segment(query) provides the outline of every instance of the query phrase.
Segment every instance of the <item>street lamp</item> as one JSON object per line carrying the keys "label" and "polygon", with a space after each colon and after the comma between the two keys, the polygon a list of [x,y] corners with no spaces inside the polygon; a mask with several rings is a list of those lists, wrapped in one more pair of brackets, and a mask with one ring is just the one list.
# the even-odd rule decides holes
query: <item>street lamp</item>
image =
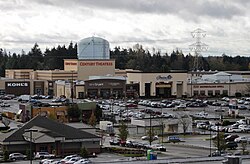
{"label": "street lamp", "polygon": [[152,126],[151,113],[150,114],[150,126],[149,137],[149,141],[151,147],[151,145],[153,136],[152,135]]}
{"label": "street lamp", "polygon": [[72,69],[71,74],[71,82],[72,80],[71,85],[71,94],[72,104],[73,104],[74,90],[74,84],[73,79],[74,81],[73,77],[73,73],[74,71]]}
{"label": "street lamp", "polygon": [[231,95],[231,85],[230,87],[231,81],[231,76],[233,75],[229,74],[228,77],[228,82],[229,86],[228,84],[229,92],[228,90],[229,94],[228,92],[229,98]]}
{"label": "street lamp", "polygon": [[30,164],[32,164],[32,152],[33,154],[32,149],[32,132],[36,132],[39,130],[35,129],[25,129],[25,132],[30,132]]}

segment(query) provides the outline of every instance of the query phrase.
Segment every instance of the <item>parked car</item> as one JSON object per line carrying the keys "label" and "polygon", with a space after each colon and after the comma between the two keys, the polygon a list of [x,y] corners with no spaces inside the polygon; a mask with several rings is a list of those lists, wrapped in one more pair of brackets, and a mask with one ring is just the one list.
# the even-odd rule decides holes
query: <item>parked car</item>
{"label": "parked car", "polygon": [[64,163],[66,164],[73,164],[79,160],[83,158],[81,157],[76,156],[78,157],[73,157],[69,159],[69,160]]}
{"label": "parked car", "polygon": [[248,142],[250,140],[245,136],[241,136],[239,137],[234,139],[234,142],[239,143],[244,142]]}
{"label": "parked car", "polygon": [[209,153],[208,157],[211,157],[222,156],[226,155],[226,152],[220,151],[214,151],[216,152],[212,152],[211,155]]}
{"label": "parked car", "polygon": [[37,159],[51,158],[54,158],[56,156],[54,154],[50,154],[47,152],[37,152],[34,158]]}
{"label": "parked car", "polygon": [[241,106],[238,106],[238,109],[242,110],[246,110],[247,108],[247,107],[243,105],[239,105]]}
{"label": "parked car", "polygon": [[226,144],[226,148],[231,149],[235,149],[239,146],[238,145],[236,142],[232,141],[228,142],[226,142],[225,146]]}
{"label": "parked car", "polygon": [[[144,140],[149,140],[149,136],[142,136],[141,139]],[[154,137],[153,135],[153,140],[158,140],[159,137],[156,135]]]}
{"label": "parked car", "polygon": [[238,132],[242,132],[245,131],[241,129],[236,127],[231,127],[229,128],[228,129],[229,134],[230,133],[235,132],[240,133]]}
{"label": "parked car", "polygon": [[237,137],[238,139],[239,135],[233,134],[234,135],[230,135],[226,137],[225,138],[226,141],[234,141]]}
{"label": "parked car", "polygon": [[18,160],[23,160],[27,158],[27,156],[22,154],[23,153],[11,153],[9,156],[9,160],[13,161]]}
{"label": "parked car", "polygon": [[222,108],[218,107],[220,108],[215,108],[214,111],[217,112],[225,112],[225,110],[226,109]]}
{"label": "parked car", "polygon": [[166,151],[166,147],[160,144],[156,144],[151,146],[153,148],[151,149],[162,151],[166,152],[164,151]]}
{"label": "parked car", "polygon": [[249,132],[250,130],[250,126],[248,125],[247,125],[242,124],[238,126],[238,128],[243,130],[245,132]]}
{"label": "parked car", "polygon": [[181,141],[179,137],[177,136],[169,136],[168,139],[169,142],[175,142],[173,143],[177,142],[180,142]]}
{"label": "parked car", "polygon": [[43,159],[38,163],[43,164],[50,164],[54,161],[51,159]]}
{"label": "parked car", "polygon": [[113,139],[109,140],[110,145],[120,145],[120,141],[117,139]]}
{"label": "parked car", "polygon": [[76,162],[73,164],[87,164],[91,163],[91,161],[87,159],[81,159]]}
{"label": "parked car", "polygon": [[69,155],[59,161],[63,164],[67,161],[74,157],[78,157],[77,156],[76,154],[72,155]]}
{"label": "parked car", "polygon": [[5,103],[1,103],[0,106],[1,107],[10,107],[10,104]]}

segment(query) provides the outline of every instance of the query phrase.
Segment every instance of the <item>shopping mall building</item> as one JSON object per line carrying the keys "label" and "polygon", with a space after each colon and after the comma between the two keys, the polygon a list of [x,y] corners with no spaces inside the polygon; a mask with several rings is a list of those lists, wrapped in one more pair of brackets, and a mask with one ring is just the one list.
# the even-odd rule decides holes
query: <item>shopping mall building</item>
{"label": "shopping mall building", "polygon": [[28,94],[32,95],[36,94],[57,96],[64,95],[67,97],[82,98],[90,97],[93,98],[99,97],[106,98],[119,98],[123,97],[146,98],[177,98],[197,96],[216,96],[227,95],[234,96],[237,92],[246,95],[250,90],[250,80],[247,79],[250,77],[250,72],[242,72],[232,71],[234,72],[221,73],[209,71],[196,72],[174,71],[163,73],[156,73],[142,72],[138,70],[134,70],[130,69],[124,70],[115,69],[115,60],[110,58],[109,47],[109,43],[104,39],[96,37],[89,37],[78,42],[78,59],[64,59],[64,70],[44,70],[22,69],[7,69],[5,77],[0,79],[0,94],[12,94],[19,95]]}

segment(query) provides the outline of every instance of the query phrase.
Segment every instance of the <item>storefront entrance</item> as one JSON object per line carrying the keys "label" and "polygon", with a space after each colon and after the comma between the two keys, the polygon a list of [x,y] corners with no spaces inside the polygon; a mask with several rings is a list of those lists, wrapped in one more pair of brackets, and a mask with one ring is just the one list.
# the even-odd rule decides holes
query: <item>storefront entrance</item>
{"label": "storefront entrance", "polygon": [[88,90],[87,91],[89,99],[90,98],[94,98],[98,97],[98,89],[90,89]]}
{"label": "storefront entrance", "polygon": [[101,89],[100,92],[100,97],[105,98],[109,98],[110,96],[110,89]]}
{"label": "storefront entrance", "polygon": [[163,98],[170,98],[172,96],[171,89],[171,84],[162,82],[158,82],[160,83],[156,83],[156,97]]}
{"label": "storefront entrance", "polygon": [[150,96],[151,84],[151,83],[145,83],[145,98],[150,98],[151,94]]}

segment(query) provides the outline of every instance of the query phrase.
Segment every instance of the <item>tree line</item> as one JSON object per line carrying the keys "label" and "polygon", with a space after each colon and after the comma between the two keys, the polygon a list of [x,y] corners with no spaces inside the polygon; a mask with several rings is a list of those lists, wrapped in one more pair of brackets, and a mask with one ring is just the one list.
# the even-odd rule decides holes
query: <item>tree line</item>
{"label": "tree line", "polygon": [[[220,56],[214,56],[202,57],[202,56],[198,58],[199,64],[198,68],[194,68],[194,64],[195,60],[194,56],[190,54],[183,54],[182,51],[176,50],[169,54],[167,53],[163,54],[159,51],[155,51],[151,52],[143,48],[142,45],[137,44],[132,48],[124,48],[116,47],[112,50],[110,50],[110,58],[116,60],[116,68],[121,69],[135,69],[140,70],[144,72],[167,72],[171,70],[180,70],[189,71],[197,69],[202,70],[235,71],[246,71],[250,69],[250,57],[244,57],[239,55],[234,57],[223,54]],[[44,70],[63,69],[64,65],[63,59],[77,59],[77,44],[73,44],[72,41],[68,46],[64,45],[63,46],[59,45],[50,49],[48,47],[43,53],[36,42],[28,53],[23,51],[19,54],[15,53],[8,53],[4,50],[0,48],[0,76],[3,77],[5,76],[5,69],[25,69]]]}

